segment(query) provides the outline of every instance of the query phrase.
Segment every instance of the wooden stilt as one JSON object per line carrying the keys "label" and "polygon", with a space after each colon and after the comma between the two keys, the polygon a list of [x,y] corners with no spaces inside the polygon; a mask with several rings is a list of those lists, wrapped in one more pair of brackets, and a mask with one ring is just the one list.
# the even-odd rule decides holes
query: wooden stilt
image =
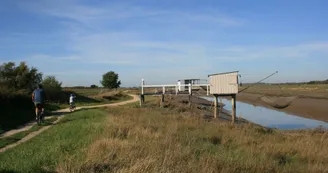
{"label": "wooden stilt", "polygon": [[165,100],[164,101],[164,97],[165,99],[164,94],[161,95],[160,107],[164,107],[164,102]]}
{"label": "wooden stilt", "polygon": [[144,95],[142,93],[140,96],[140,107],[142,107],[143,103],[143,99]]}
{"label": "wooden stilt", "polygon": [[216,119],[218,116],[218,95],[215,94],[214,97],[214,118]]}
{"label": "wooden stilt", "polygon": [[236,95],[234,95],[236,94],[232,95],[232,123],[235,123],[236,117]]}
{"label": "wooden stilt", "polygon": [[190,108],[192,103],[190,102],[192,102],[191,98],[192,100],[192,96],[193,95],[189,94],[188,99],[189,108]]}

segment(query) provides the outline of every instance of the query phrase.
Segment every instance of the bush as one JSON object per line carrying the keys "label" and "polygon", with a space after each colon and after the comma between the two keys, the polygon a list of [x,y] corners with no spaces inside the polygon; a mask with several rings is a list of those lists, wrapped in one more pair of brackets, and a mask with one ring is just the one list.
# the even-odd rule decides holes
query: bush
{"label": "bush", "polygon": [[32,103],[31,97],[25,94],[15,93],[13,92],[9,94],[10,93],[5,93],[1,92],[0,95],[0,108],[2,112],[0,116],[0,133],[15,128],[17,128],[19,125],[24,124],[34,119],[35,118],[33,102]]}
{"label": "bush", "polygon": [[62,86],[61,88],[62,83],[57,80],[54,76],[48,76],[43,80],[42,84],[44,88],[46,95],[46,99],[52,101],[58,101],[63,99],[64,95],[62,93]]}

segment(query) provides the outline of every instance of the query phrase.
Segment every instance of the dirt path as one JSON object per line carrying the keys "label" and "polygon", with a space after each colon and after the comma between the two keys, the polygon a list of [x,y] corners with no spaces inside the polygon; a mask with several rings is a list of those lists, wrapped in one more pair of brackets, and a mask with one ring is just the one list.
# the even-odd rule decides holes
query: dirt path
{"label": "dirt path", "polygon": [[[5,151],[18,145],[25,142],[39,134],[51,127],[52,125],[48,125],[50,126],[46,126],[37,131],[33,132],[29,134],[19,141],[15,143],[8,145],[5,147],[0,149],[0,153]],[[93,106],[89,106],[77,107],[76,110],[83,109],[96,108],[103,107],[118,106],[127,104],[131,103],[136,102],[140,99],[139,98],[137,95],[129,95],[133,97],[133,99],[127,101],[109,104],[97,105]],[[32,126],[36,124],[35,122],[33,123],[29,123],[24,126],[20,127],[22,128],[12,130],[7,132],[0,137],[2,138],[8,136],[10,136],[20,132],[23,131],[30,129]],[[65,113],[71,112],[69,110],[69,108],[68,108],[52,112],[55,113],[59,113],[59,117],[53,124],[53,125],[57,123],[64,117]]]}

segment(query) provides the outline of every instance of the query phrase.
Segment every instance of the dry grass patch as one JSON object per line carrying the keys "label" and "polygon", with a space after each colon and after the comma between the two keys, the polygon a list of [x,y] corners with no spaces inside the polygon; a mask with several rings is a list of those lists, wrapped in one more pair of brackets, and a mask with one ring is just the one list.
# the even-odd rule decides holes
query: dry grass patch
{"label": "dry grass patch", "polygon": [[57,172],[183,172],[282,172],[328,172],[327,166],[328,162],[328,133],[324,131],[303,131],[283,132],[264,128],[250,124],[234,126],[224,122],[205,121],[202,117],[193,115],[187,112],[176,113],[172,110],[155,108],[108,108],[109,115],[104,130],[90,146],[83,152],[85,156],[81,161],[68,158],[58,165]]}

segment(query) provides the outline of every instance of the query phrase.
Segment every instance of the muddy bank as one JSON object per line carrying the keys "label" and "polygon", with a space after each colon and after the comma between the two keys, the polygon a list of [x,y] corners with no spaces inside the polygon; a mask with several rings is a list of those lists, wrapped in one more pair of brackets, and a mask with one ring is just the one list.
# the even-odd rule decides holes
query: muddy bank
{"label": "muddy bank", "polygon": [[260,97],[264,95],[258,94],[245,93],[241,93],[237,95],[237,100],[243,102],[255,105],[256,106],[261,106],[269,108],[275,110],[280,111],[299,116],[312,119],[328,122],[328,100],[326,99],[307,98],[305,97],[300,98],[296,98],[289,107],[282,109],[277,109],[267,104],[260,99]]}
{"label": "muddy bank", "polygon": [[[172,96],[168,95],[166,96],[165,97],[164,108],[174,109],[176,111],[180,112],[189,111],[197,114],[203,116],[204,119],[209,120],[220,121],[225,122],[231,122],[231,116],[230,112],[224,109],[225,104],[222,104],[218,103],[219,113],[219,117],[215,120],[213,114],[213,102],[207,100],[199,97],[197,96],[192,96],[191,99],[192,105],[193,106],[189,107],[189,99],[188,95],[184,95]],[[237,118],[235,123],[239,124],[242,123],[247,123],[248,121],[242,118]]]}

